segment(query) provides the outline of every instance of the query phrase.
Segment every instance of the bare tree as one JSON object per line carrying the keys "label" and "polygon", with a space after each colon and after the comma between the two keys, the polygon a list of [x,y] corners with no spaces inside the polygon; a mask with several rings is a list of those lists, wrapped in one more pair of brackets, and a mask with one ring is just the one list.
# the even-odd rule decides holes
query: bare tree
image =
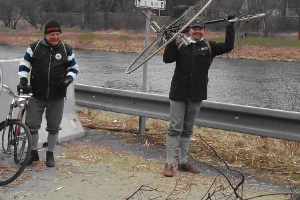
{"label": "bare tree", "polygon": [[84,13],[84,1],[86,0],[74,0],[73,3],[73,10],[74,12],[78,12],[82,14],[81,27],[82,31],[84,28],[84,20],[85,22]]}
{"label": "bare tree", "polygon": [[289,1],[289,5],[292,10],[293,10],[296,15],[298,15],[298,40],[300,40],[300,1],[298,0],[287,0]]}
{"label": "bare tree", "polygon": [[282,0],[282,5],[281,9],[282,7],[281,12],[283,17],[286,17],[286,13],[288,2],[288,0]]}
{"label": "bare tree", "polygon": [[[248,1],[250,8],[251,11],[255,13],[268,13],[268,11],[273,10],[274,10],[280,6],[280,1],[266,0],[256,0],[252,1]],[[268,37],[268,25],[267,21],[268,15],[266,15],[263,19],[262,17],[263,23],[263,37]]]}
{"label": "bare tree", "polygon": [[103,0],[104,8],[104,29],[108,29],[109,25],[108,27],[108,17],[109,11],[110,11],[113,4],[114,4],[114,0]]}
{"label": "bare tree", "polygon": [[41,0],[15,0],[18,8],[22,14],[22,15],[26,21],[30,23],[30,24],[36,28],[36,30],[38,29],[37,25],[37,21],[39,18],[39,13]]}
{"label": "bare tree", "polygon": [[3,22],[6,28],[7,27],[11,27],[12,29],[16,29],[17,24],[21,16],[21,14],[16,8],[16,0],[9,0],[11,1],[4,0],[0,0],[0,17]]}

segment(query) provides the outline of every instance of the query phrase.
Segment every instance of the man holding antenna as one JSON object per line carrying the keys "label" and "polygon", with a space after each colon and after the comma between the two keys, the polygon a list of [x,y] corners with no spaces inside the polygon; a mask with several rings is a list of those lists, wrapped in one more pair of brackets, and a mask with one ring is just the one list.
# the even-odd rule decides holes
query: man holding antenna
{"label": "man holding antenna", "polygon": [[[202,101],[207,99],[208,72],[213,59],[215,56],[230,52],[234,47],[235,33],[233,23],[227,23],[226,28],[226,33],[225,42],[218,43],[213,41],[206,42],[204,39],[205,29],[205,24],[199,17],[190,24],[188,31],[189,36],[188,39],[190,44],[186,45],[182,42],[175,40],[166,46],[163,56],[163,61],[166,63],[176,63],[169,94],[170,104],[170,123],[166,133],[166,149],[167,157],[164,170],[163,175],[167,177],[173,177],[174,173],[174,158],[176,149],[179,144],[179,149],[178,170],[193,173],[200,173],[200,170],[191,166],[187,159],[193,128],[194,122],[200,110],[201,104]],[[229,20],[235,17],[231,15],[227,17]]]}

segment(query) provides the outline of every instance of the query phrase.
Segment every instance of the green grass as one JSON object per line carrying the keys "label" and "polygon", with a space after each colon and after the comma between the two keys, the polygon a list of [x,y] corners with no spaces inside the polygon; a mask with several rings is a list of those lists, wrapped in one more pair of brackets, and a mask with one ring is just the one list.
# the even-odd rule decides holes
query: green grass
{"label": "green grass", "polygon": [[0,30],[0,32],[6,33],[10,31],[7,30]]}
{"label": "green grass", "polygon": [[7,45],[8,43],[6,41],[2,40],[1,42],[0,40],[0,45]]}
{"label": "green grass", "polygon": [[91,33],[85,33],[83,34],[78,36],[79,41],[82,42],[91,40],[95,38],[95,35]]}
{"label": "green grass", "polygon": [[130,36],[126,35],[121,35],[119,38],[120,40],[127,41],[132,39]]}
{"label": "green grass", "polygon": [[[74,28],[72,29],[68,29],[68,32],[74,32],[81,33],[86,31],[82,29],[81,29]],[[64,32],[64,29],[63,30]]]}

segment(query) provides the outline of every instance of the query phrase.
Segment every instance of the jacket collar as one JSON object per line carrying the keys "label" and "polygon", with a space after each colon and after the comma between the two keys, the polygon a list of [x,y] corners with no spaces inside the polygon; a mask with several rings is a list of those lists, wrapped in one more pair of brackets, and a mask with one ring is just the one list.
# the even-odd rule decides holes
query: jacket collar
{"label": "jacket collar", "polygon": [[204,40],[204,38],[202,38],[198,41],[196,41],[190,38],[190,37],[188,38],[190,42],[191,43],[195,43],[200,42]]}

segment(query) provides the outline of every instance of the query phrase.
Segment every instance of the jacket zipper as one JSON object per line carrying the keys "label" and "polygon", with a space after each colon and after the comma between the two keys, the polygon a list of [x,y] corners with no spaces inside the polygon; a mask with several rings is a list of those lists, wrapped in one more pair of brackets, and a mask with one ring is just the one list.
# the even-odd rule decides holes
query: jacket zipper
{"label": "jacket zipper", "polygon": [[47,94],[47,98],[49,98],[50,89],[49,84],[50,86],[50,69],[51,63],[52,51],[52,47],[49,48],[51,48],[50,55],[50,59],[48,69],[48,83]]}

